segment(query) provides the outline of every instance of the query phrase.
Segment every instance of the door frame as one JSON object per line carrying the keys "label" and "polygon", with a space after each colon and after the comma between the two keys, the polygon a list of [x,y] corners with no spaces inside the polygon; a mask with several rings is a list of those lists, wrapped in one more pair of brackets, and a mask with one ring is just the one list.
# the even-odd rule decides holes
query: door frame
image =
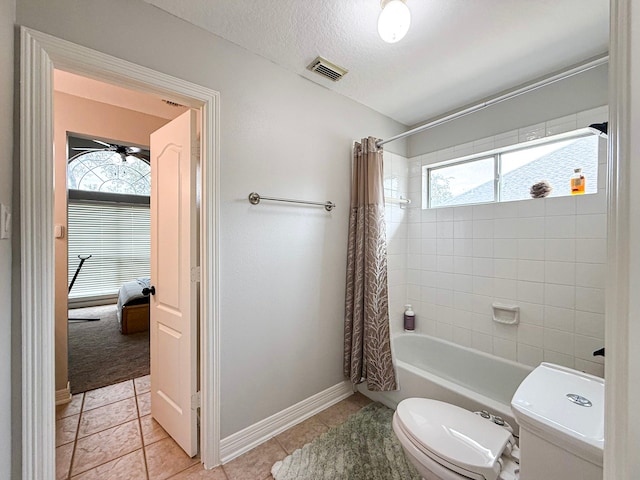
{"label": "door frame", "polygon": [[54,252],[53,218],[54,204],[53,179],[53,69],[59,69],[134,90],[156,95],[199,110],[201,118],[201,177],[200,246],[201,285],[200,306],[200,352],[199,373],[201,397],[200,426],[200,454],[206,469],[219,465],[220,419],[219,223],[219,93],[211,89],[21,26],[20,79],[20,273],[21,321],[21,404],[22,478],[55,479],[55,451]]}

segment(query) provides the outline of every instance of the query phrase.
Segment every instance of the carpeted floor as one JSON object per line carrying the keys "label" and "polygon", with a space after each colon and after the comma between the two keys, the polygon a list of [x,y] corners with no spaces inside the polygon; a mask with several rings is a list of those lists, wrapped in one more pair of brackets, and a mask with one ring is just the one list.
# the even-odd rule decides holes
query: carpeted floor
{"label": "carpeted floor", "polygon": [[420,476],[406,458],[401,446],[392,429],[393,410],[378,403],[372,403],[350,417],[346,422],[330,430],[302,448],[297,450],[272,467],[272,475],[277,480],[419,480]]}
{"label": "carpeted floor", "polygon": [[70,310],[68,318],[100,318],[99,321],[68,321],[69,380],[73,394],[87,391],[149,374],[150,369],[149,358],[149,331],[126,335],[119,333],[115,305],[92,307]]}

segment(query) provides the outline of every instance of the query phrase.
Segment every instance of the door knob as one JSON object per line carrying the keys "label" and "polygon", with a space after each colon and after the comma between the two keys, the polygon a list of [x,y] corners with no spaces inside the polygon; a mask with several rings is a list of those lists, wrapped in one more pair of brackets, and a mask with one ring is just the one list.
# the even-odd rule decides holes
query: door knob
{"label": "door knob", "polygon": [[154,295],[155,295],[156,291],[154,286],[149,287],[151,288],[143,288],[142,293],[143,295],[148,296],[149,294]]}

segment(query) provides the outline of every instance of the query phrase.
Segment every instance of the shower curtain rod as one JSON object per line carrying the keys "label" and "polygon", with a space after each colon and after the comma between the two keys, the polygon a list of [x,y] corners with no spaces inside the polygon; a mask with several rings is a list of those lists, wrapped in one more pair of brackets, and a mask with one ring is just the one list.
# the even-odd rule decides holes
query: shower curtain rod
{"label": "shower curtain rod", "polygon": [[462,109],[445,116],[429,122],[387,139],[376,142],[377,148],[387,143],[413,135],[473,113],[502,102],[570,77],[607,63],[609,58],[608,54],[604,54],[565,70],[543,78],[534,82],[488,99],[478,104],[468,107]]}

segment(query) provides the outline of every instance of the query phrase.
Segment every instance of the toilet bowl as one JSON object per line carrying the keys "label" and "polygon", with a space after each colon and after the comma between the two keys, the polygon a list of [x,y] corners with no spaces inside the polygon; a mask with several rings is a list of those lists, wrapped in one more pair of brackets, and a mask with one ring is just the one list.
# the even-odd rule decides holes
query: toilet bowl
{"label": "toilet bowl", "polygon": [[509,431],[469,411],[450,404],[431,399],[419,398],[409,398],[400,402],[393,418],[393,429],[408,458],[425,480],[519,480],[519,451],[514,438]]}

